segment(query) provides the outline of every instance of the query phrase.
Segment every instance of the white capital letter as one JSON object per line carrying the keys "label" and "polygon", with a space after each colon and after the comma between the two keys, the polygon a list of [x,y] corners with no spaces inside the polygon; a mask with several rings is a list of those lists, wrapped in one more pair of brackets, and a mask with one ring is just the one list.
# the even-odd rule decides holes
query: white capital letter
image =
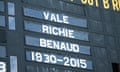
{"label": "white capital letter", "polygon": [[49,12],[43,12],[44,17],[47,21],[49,17]]}
{"label": "white capital letter", "polygon": [[45,39],[40,38],[40,46],[42,47],[46,47],[47,46],[46,41]]}

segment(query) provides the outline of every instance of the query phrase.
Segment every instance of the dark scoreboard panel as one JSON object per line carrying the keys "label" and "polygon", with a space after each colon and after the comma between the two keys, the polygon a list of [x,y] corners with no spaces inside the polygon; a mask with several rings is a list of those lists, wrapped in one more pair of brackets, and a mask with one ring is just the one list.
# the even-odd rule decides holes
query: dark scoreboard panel
{"label": "dark scoreboard panel", "polygon": [[50,24],[46,24],[40,23],[29,21],[25,21],[24,24],[25,30],[36,32],[43,33],[44,34],[48,34],[52,35],[65,37],[75,39],[89,41],[88,35],[89,33],[84,31],[80,31],[71,29],[69,29],[66,27],[55,26],[51,24],[50,26]]}
{"label": "dark scoreboard panel", "polygon": [[[63,12],[52,11],[52,10],[45,8],[40,8],[30,7],[29,5],[23,7],[24,17],[25,15],[24,26],[25,32],[28,32],[28,34],[25,34],[24,39],[25,37],[25,45],[28,46],[33,46],[33,48],[26,47],[28,48],[26,49],[35,49],[33,50],[26,50],[26,60],[30,62],[34,62],[39,64],[43,63],[51,65],[56,65],[61,67],[63,66],[66,68],[73,68],[78,69],[93,70],[93,61],[90,59],[83,58],[78,55],[89,56],[91,55],[91,47],[88,45],[83,45],[79,43],[72,42],[73,39],[74,40],[89,42],[89,32],[77,29],[76,30],[75,27],[80,28],[88,28],[87,22],[89,22],[85,18],[71,15]],[[49,53],[44,52],[45,50],[47,47]],[[71,54],[76,54],[76,56],[72,56]],[[59,54],[52,52],[55,51],[59,53]],[[41,52],[41,49],[44,50],[44,51]],[[31,36],[31,33],[34,33],[34,35],[32,34]],[[64,54],[62,53],[64,52],[66,54]],[[62,40],[58,39],[61,38]],[[71,41],[67,41],[70,40],[72,40]],[[34,20],[31,19],[33,18]],[[56,39],[53,38],[55,37]],[[60,52],[61,52],[61,56],[60,53]],[[73,26],[74,28],[72,28]],[[42,36],[40,35],[44,35]],[[47,36],[48,34],[48,38]],[[45,35],[45,38],[44,36]],[[66,40],[67,39],[69,40]],[[79,57],[76,57],[77,56]]]}
{"label": "dark scoreboard panel", "polygon": [[7,71],[6,67],[6,63],[2,61],[0,61],[0,72],[6,72]]}
{"label": "dark scoreboard panel", "polygon": [[55,22],[61,23],[68,24],[76,26],[85,27],[87,26],[87,20],[85,19],[72,16],[69,16],[63,13],[59,13],[53,12],[49,10],[45,9],[41,10],[43,9],[29,8],[31,7],[25,7],[24,10],[24,15],[27,16],[33,17],[41,19],[43,19]]}
{"label": "dark scoreboard panel", "polygon": [[[120,13],[119,15],[120,7],[120,0],[0,0],[0,72],[112,72],[118,69],[114,68],[114,65],[119,66],[120,54],[119,55],[120,48],[120,44],[119,46],[120,40],[120,34],[119,30],[120,24]],[[112,68],[113,65],[113,70]]]}
{"label": "dark scoreboard panel", "polygon": [[2,0],[4,1],[0,0],[0,72],[7,72],[7,70],[8,64],[7,66],[7,62],[6,58],[7,60],[6,56],[7,56],[6,52],[6,48],[5,44],[7,43],[6,36],[6,28],[5,30],[6,26],[6,24],[5,20],[6,22],[5,18],[5,14],[3,13],[7,12],[5,10],[5,4],[4,6],[5,2],[6,1]]}
{"label": "dark scoreboard panel", "polygon": [[92,61],[84,59],[77,57],[77,58],[69,56],[58,55],[53,53],[53,54],[39,52],[31,51],[27,51],[26,54],[27,60],[30,61],[40,62],[52,64],[56,64],[65,66],[69,67],[78,68],[87,69],[91,69],[89,70],[93,69],[92,66]]}
{"label": "dark scoreboard panel", "polygon": [[62,40],[56,40],[48,38],[41,36],[40,38],[31,36],[30,35],[28,36],[29,35],[25,36],[25,41],[26,39],[25,44],[29,46],[43,47],[44,48],[57,50],[61,51],[65,51],[69,52],[78,53],[90,55],[91,54],[90,51],[90,46],[81,45],[76,43],[69,42]]}

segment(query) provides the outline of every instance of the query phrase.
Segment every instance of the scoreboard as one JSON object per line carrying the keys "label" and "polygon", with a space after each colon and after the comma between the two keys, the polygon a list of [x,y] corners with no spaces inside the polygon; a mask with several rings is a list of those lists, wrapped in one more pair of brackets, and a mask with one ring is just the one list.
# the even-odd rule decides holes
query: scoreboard
{"label": "scoreboard", "polygon": [[6,72],[6,63],[5,62],[1,62],[0,60],[0,72]]}
{"label": "scoreboard", "polygon": [[119,42],[120,44],[119,37],[120,32],[119,34],[120,13],[119,15],[120,9],[120,0],[0,0],[0,72],[107,72],[111,72],[115,70],[114,65],[115,63],[115,66],[119,65]]}
{"label": "scoreboard", "polygon": [[91,6],[97,7],[98,8],[102,8],[108,10],[112,10],[118,12],[120,11],[120,0],[65,0],[65,1],[78,2],[80,4]]}
{"label": "scoreboard", "polygon": [[88,69],[92,69],[92,62],[89,60],[84,59],[80,58],[76,57],[78,58],[72,57],[68,56],[70,57],[66,56],[59,55],[53,54],[44,53],[33,51],[27,51],[26,56],[27,54],[28,59],[27,57],[27,60],[38,62],[48,63],[52,64],[56,64],[70,67],[79,68]]}
{"label": "scoreboard", "polygon": [[[78,43],[75,43],[70,41],[64,40],[67,39],[72,40],[87,41],[88,43],[89,39],[89,33],[84,31],[78,30],[73,28],[69,28],[68,26],[72,27],[80,27],[87,28],[87,19],[83,18],[81,18],[73,16],[58,12],[59,13],[50,10],[45,9],[33,8],[34,7],[30,8],[31,7],[27,6],[23,8],[24,14],[25,17],[34,18],[34,19],[43,20],[47,22],[41,22],[33,21],[25,19],[24,22],[24,27],[25,31],[28,31],[36,33],[36,35],[47,35],[44,37],[45,36],[40,36],[30,35],[30,32],[29,34],[25,34],[25,44],[29,46],[39,47],[33,50],[27,50],[26,53],[26,59],[29,61],[40,63],[50,64],[57,65],[63,65],[63,66],[76,68],[87,69],[92,70],[93,68],[93,64],[92,60],[87,59],[80,57],[79,56],[80,54],[91,55],[90,50],[90,46],[82,45]],[[39,51],[42,49],[46,49],[46,47],[49,51],[49,53]],[[52,54],[52,50],[53,50],[60,53],[62,50],[61,55],[53,53]],[[78,55],[78,57],[74,56],[71,56],[72,53],[76,53],[76,55]],[[63,55],[63,53],[64,52],[70,54],[68,55]],[[58,39],[54,39],[54,37],[64,39],[62,40]],[[39,50],[35,50],[39,48]],[[48,23],[49,22],[51,23]]]}

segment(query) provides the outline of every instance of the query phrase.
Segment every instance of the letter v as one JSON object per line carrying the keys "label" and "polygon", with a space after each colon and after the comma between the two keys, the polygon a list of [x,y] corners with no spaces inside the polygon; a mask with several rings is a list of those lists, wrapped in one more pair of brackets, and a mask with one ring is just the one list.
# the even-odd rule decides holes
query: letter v
{"label": "letter v", "polygon": [[43,12],[44,17],[47,21],[49,17],[49,12]]}

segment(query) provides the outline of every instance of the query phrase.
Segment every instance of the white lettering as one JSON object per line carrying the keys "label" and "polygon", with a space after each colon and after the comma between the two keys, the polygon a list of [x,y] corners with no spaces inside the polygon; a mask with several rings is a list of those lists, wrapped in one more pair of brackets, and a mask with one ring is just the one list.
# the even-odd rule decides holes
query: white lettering
{"label": "white lettering", "polygon": [[47,40],[47,47],[49,48],[53,48],[53,45],[51,44],[53,44],[52,41],[53,40]]}
{"label": "white lettering", "polygon": [[42,25],[42,33],[53,34],[54,35],[66,37],[73,38],[75,38],[73,34],[74,32],[75,31],[70,29],[57,27],[48,25]]}
{"label": "white lettering", "polygon": [[46,40],[41,38],[40,41],[40,46],[42,47],[46,47],[47,45]]}
{"label": "white lettering", "polygon": [[70,17],[67,16],[63,16],[63,22],[67,24],[69,24],[68,18]]}
{"label": "white lettering", "polygon": [[62,22],[62,20],[60,20],[60,18],[59,14],[56,14],[57,20],[56,22],[62,23],[63,21],[64,23],[64,18]]}
{"label": "white lettering", "polygon": [[66,42],[57,41],[46,39],[40,38],[40,45],[41,47],[45,47],[54,49],[67,51],[72,52],[80,53],[79,45],[77,44],[70,43]]}
{"label": "white lettering", "polygon": [[47,21],[48,20],[50,13],[48,12],[43,12],[44,17]]}
{"label": "white lettering", "polygon": [[69,30],[68,33],[70,38],[74,38],[73,34],[74,30]]}
{"label": "white lettering", "polygon": [[70,61],[70,65],[73,67],[77,67],[77,63],[75,58],[71,58]]}
{"label": "white lettering", "polygon": [[53,48],[58,49],[59,51],[60,47],[60,45],[59,47],[60,43],[59,41],[53,41]]}
{"label": "white lettering", "polygon": [[57,21],[55,14],[51,13],[50,21],[58,22]]}
{"label": "white lettering", "polygon": [[59,49],[64,50],[66,51],[66,46],[64,42],[61,42],[61,46],[60,44],[61,48]]}
{"label": "white lettering", "polygon": [[73,44],[66,43],[67,48],[66,46],[67,50],[67,51],[71,52],[73,50],[72,46],[69,46]]}
{"label": "white lettering", "polygon": [[59,28],[59,36],[64,36],[68,37],[69,36],[65,33],[67,33],[65,29],[66,28]]}
{"label": "white lettering", "polygon": [[79,52],[80,48],[79,50],[79,45],[77,44],[72,44],[73,51],[75,52]]}
{"label": "white lettering", "polygon": [[49,30],[47,25],[42,25],[42,32],[45,33],[49,33]]}
{"label": "white lettering", "polygon": [[80,59],[81,68],[85,68],[83,69],[87,68],[87,64],[85,59]]}
{"label": "white lettering", "polygon": [[6,72],[6,66],[5,62],[0,62],[0,72]]}
{"label": "white lettering", "polygon": [[58,35],[59,33],[58,34],[59,31],[57,27],[53,27],[53,33],[54,35]]}
{"label": "white lettering", "polygon": [[[44,11],[43,14],[45,20],[53,21],[56,22],[69,24],[68,18],[70,17],[60,14],[58,14],[47,12]],[[63,17],[60,17],[61,16]]]}

